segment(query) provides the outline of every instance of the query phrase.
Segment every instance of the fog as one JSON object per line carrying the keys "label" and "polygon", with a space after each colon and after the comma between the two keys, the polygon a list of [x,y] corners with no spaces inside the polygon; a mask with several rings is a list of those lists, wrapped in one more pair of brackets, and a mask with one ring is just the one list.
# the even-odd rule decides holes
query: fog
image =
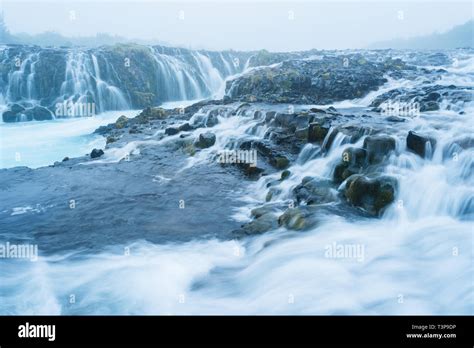
{"label": "fog", "polygon": [[49,31],[55,31],[67,36],[93,36],[99,33],[107,33],[132,39],[136,38],[192,48],[251,50],[264,48],[273,51],[287,51],[317,48],[325,49],[362,48],[376,41],[398,38],[404,38],[445,31],[472,18],[473,12],[471,1],[456,2],[452,1],[319,1],[147,1],[41,1],[3,0],[2,5],[6,24],[12,33],[24,32],[34,34]]}

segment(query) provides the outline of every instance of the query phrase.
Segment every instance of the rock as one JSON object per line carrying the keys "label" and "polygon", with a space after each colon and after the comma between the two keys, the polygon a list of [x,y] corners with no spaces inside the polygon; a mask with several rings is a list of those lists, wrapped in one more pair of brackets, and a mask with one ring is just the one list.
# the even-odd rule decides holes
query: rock
{"label": "rock", "polygon": [[425,102],[422,102],[420,106],[420,110],[421,112],[430,111],[436,111],[440,109],[439,104],[435,101],[429,101]]}
{"label": "rock", "polygon": [[[351,64],[347,67],[343,67],[339,57],[324,56],[321,60],[312,60],[290,59],[284,61],[276,66],[269,66],[249,72],[226,82],[226,94],[235,101],[250,101],[272,103],[310,104],[326,104],[341,100],[360,98],[385,83],[384,73],[388,70],[393,70],[392,66],[386,67],[381,64],[366,61],[362,63],[359,54],[351,55]],[[335,109],[327,109],[332,113]],[[399,66],[404,67],[402,62]]]}
{"label": "rock", "polygon": [[337,184],[339,184],[351,176],[355,174],[360,173],[360,169],[354,166],[350,166],[345,163],[346,162],[341,162],[335,166],[333,174],[333,181]]}
{"label": "rock", "polygon": [[163,120],[168,117],[168,113],[165,109],[158,107],[147,107],[137,116],[135,118],[136,121],[141,124],[145,124],[155,120]]}
{"label": "rock", "polygon": [[104,155],[104,151],[101,149],[96,149],[94,148],[91,153],[90,156],[92,159],[102,157],[100,156]]}
{"label": "rock", "polygon": [[268,204],[252,209],[251,212],[251,216],[254,218],[258,218],[266,214],[274,213],[278,211],[277,207],[274,205]]}
{"label": "rock", "polygon": [[300,184],[296,186],[293,190],[293,194],[294,194],[298,203],[304,202],[308,205],[320,204],[327,203],[335,201],[336,196],[333,190],[331,181],[327,180],[322,180],[317,178],[309,177],[305,177]]}
{"label": "rock", "polygon": [[70,158],[68,157],[64,157],[66,158],[63,158],[62,162],[69,161]]}
{"label": "rock", "polygon": [[115,128],[120,129],[121,129],[127,126],[129,120],[126,116],[122,115],[116,120],[115,124]]}
{"label": "rock", "polygon": [[333,106],[331,106],[326,110],[329,112],[337,113],[336,107],[335,109]]}
{"label": "rock", "polygon": [[167,128],[166,127],[165,133],[166,135],[170,135],[171,136],[179,133],[181,131],[177,128],[171,127]]}
{"label": "rock", "polygon": [[311,108],[310,111],[314,113],[321,113],[326,114],[326,111],[322,109],[316,108]]}
{"label": "rock", "polygon": [[386,116],[386,120],[390,122],[399,122],[399,123],[407,121],[403,118],[398,116],[388,116],[387,118]]}
{"label": "rock", "polygon": [[368,153],[366,149],[362,148],[348,147],[350,148],[345,149],[342,154],[342,161],[348,165],[353,165],[357,167],[358,168],[363,168],[366,164],[368,156]]}
{"label": "rock", "polygon": [[184,124],[178,127],[179,131],[183,131],[186,132],[191,131],[195,128],[193,127],[188,123],[184,123]]}
{"label": "rock", "polygon": [[275,168],[280,170],[288,167],[290,162],[289,163],[289,159],[282,155],[278,155],[276,156],[271,158],[270,161],[270,165],[271,165]]}
{"label": "rock", "polygon": [[275,229],[279,227],[278,222],[277,216],[272,213],[267,213],[262,215],[250,222],[242,225],[241,229],[233,232],[242,235],[250,235],[259,234]]}
{"label": "rock", "polygon": [[27,117],[27,118],[31,118],[37,121],[40,121],[51,120],[55,117],[53,117],[53,113],[48,109],[44,107],[40,106],[35,106],[33,107],[25,110],[24,113]]}
{"label": "rock", "polygon": [[313,143],[322,143],[329,131],[329,127],[325,127],[318,123],[312,123],[309,125],[308,134],[308,142]]}
{"label": "rock", "polygon": [[205,132],[207,133],[200,134],[197,141],[195,142],[195,146],[199,148],[206,148],[210,147],[214,145],[216,141],[216,135],[210,132]]}
{"label": "rock", "polygon": [[24,107],[20,105],[15,103],[10,106],[10,110],[15,114],[21,113],[25,111],[25,108]]}
{"label": "rock", "polygon": [[291,208],[287,209],[278,219],[278,224],[287,228],[291,230],[305,230],[316,226],[320,222],[316,214],[316,207],[306,206],[299,206],[301,207]]}
{"label": "rock", "polygon": [[396,180],[394,178],[386,176],[371,179],[361,175],[357,174],[352,176],[346,181],[345,191],[345,195],[348,201],[353,205],[361,208],[373,215],[378,215],[390,204],[394,201],[397,184]]}
{"label": "rock", "polygon": [[3,122],[8,123],[17,122],[17,114],[9,110],[4,112],[3,112],[2,116]]}
{"label": "rock", "polygon": [[281,174],[280,181],[282,181],[288,178],[291,174],[292,173],[288,170],[284,170]]}
{"label": "rock", "polygon": [[418,134],[413,131],[409,131],[406,141],[407,149],[423,158],[427,155],[427,149],[431,147],[430,156],[431,156],[434,150],[436,144],[436,140],[432,138]]}
{"label": "rock", "polygon": [[106,144],[108,144],[118,141],[116,140],[118,139],[113,136],[108,136],[106,139]]}
{"label": "rock", "polygon": [[309,127],[305,127],[307,128],[297,129],[294,133],[296,138],[300,140],[307,141],[309,134]]}
{"label": "rock", "polygon": [[396,143],[395,139],[389,136],[378,135],[376,136],[369,136],[364,139],[363,147],[367,152],[367,159],[369,164],[375,164],[380,163],[390,155],[390,153],[396,149]]}

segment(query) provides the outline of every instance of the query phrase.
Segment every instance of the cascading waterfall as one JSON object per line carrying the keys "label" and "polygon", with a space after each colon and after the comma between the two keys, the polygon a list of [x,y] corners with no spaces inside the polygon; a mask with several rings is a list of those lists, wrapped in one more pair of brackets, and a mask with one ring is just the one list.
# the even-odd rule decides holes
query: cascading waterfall
{"label": "cascading waterfall", "polygon": [[[133,74],[125,79],[120,64],[124,64],[121,59],[111,59],[115,51],[100,50],[60,49],[38,50],[32,53],[27,52],[32,49],[25,47],[24,52],[12,57],[9,48],[5,47],[1,52],[3,65],[9,66],[8,79],[0,83],[4,96],[3,109],[8,110],[14,102],[28,108],[39,105],[48,109],[58,117],[83,116],[80,111],[91,104],[94,108],[94,114],[112,110],[124,110],[145,107],[130,96],[136,92],[137,85],[143,94],[155,94],[154,103],[158,106],[161,102],[195,100],[211,97],[222,96],[225,85],[223,80],[228,76],[242,71],[242,67],[236,67],[234,63],[235,58],[232,54],[157,47],[147,47],[153,62],[152,70],[155,75],[155,79],[150,79],[147,71],[140,71],[143,77],[138,77]],[[64,66],[64,78],[60,80],[61,72],[51,65]],[[19,59],[19,68],[12,64],[12,59]],[[37,85],[42,87],[41,95],[36,92]],[[22,121],[21,114],[18,114],[17,121]],[[41,62],[41,70],[35,67]],[[137,79],[131,85],[129,80]],[[139,69],[151,68],[144,66]]]}
{"label": "cascading waterfall", "polygon": [[[259,235],[237,240],[195,240],[183,243],[155,244],[139,239],[132,245],[113,245],[97,254],[84,251],[44,256],[36,263],[23,263],[19,266],[0,268],[4,298],[0,305],[0,313],[63,314],[375,314],[473,314],[472,221],[474,217],[474,148],[469,143],[474,133],[474,105],[464,104],[462,114],[455,101],[446,100],[441,110],[421,113],[418,117],[408,117],[386,130],[396,141],[396,148],[379,171],[397,179],[398,187],[395,200],[379,218],[369,217],[353,209],[337,214],[321,209],[318,224],[306,231],[291,231],[281,227]],[[192,124],[203,123],[216,137],[215,144],[191,157],[178,175],[202,165],[215,165],[216,155],[221,151],[235,148],[237,141],[264,138],[268,130],[260,104],[243,108],[241,104],[203,107],[188,122]],[[306,144],[289,170],[290,176],[278,184],[279,192],[272,196],[270,203],[286,207],[294,189],[306,175],[329,180],[346,147],[361,147],[366,136],[350,144],[350,138],[332,128],[321,145]],[[265,203],[269,183],[281,178],[280,171],[250,183],[238,198],[247,204],[232,217],[241,222],[250,221],[250,210]],[[107,149],[102,159],[86,162],[92,166],[116,163],[141,146],[162,146],[180,138],[180,134],[156,139],[164,133],[161,129],[152,137]],[[180,83],[207,83],[196,72],[208,69],[204,63],[195,70],[187,70],[188,77],[173,59],[156,59],[164,74],[177,77],[173,84],[181,97]],[[406,137],[410,130],[420,131],[436,140],[430,155],[423,158],[407,150]],[[357,258],[328,258],[326,249],[334,244],[362,246],[364,252]],[[337,104],[338,112],[351,114],[355,111],[343,107],[362,108],[363,113],[380,91],[367,97]],[[382,91],[401,87],[418,88],[425,83],[420,80],[403,80],[397,82],[389,81]],[[449,76],[458,85],[474,83],[474,76]],[[79,300],[72,306],[66,301],[73,292]],[[189,137],[194,138],[204,131],[200,128],[189,132]],[[210,124],[211,115],[217,115],[217,125]],[[134,251],[124,258],[123,247]],[[20,299],[10,288],[22,290]],[[372,122],[360,116],[359,122]],[[97,68],[93,76],[101,77]],[[331,139],[331,147],[323,150]]]}

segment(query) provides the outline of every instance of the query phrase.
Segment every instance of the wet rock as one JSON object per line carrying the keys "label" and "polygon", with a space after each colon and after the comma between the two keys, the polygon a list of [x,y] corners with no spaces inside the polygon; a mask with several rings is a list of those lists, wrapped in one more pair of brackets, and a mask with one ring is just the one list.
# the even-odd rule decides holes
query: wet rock
{"label": "wet rock", "polygon": [[287,157],[286,157],[282,155],[278,155],[271,158],[269,163],[275,168],[280,170],[288,167],[290,162]]}
{"label": "wet rock", "polygon": [[[351,65],[344,67],[341,63],[341,58],[326,56],[319,60],[287,60],[276,66],[267,67],[250,72],[227,82],[226,89],[226,94],[234,100],[276,103],[319,104],[326,104],[341,100],[359,98],[365,95],[371,90],[375,90],[387,80],[383,76],[388,69],[392,70],[396,67],[383,65],[361,60],[359,55],[351,55]],[[402,61],[395,69],[403,69],[404,65]]]}
{"label": "wet rock", "polygon": [[167,128],[166,127],[165,134],[171,136],[179,133],[181,131],[177,128],[171,127]]}
{"label": "wet rock", "polygon": [[168,117],[169,114],[168,111],[162,108],[158,107],[147,107],[137,116],[135,117],[135,121],[140,124],[145,124],[155,120],[162,120]]}
{"label": "wet rock", "polygon": [[396,147],[396,143],[395,139],[389,136],[379,135],[377,136],[370,136],[366,137],[363,144],[363,148],[367,151],[367,160],[369,164],[374,164],[383,162],[390,154]]}
{"label": "wet rock", "polygon": [[282,181],[288,178],[291,174],[292,173],[288,170],[284,170],[281,174],[280,181]]}
{"label": "wet rock", "polygon": [[360,168],[346,164],[347,163],[344,162],[337,164],[334,169],[333,176],[333,180],[336,184],[340,184],[341,183],[348,178],[353,175],[361,172]]}
{"label": "wet rock", "polygon": [[118,139],[113,136],[108,136],[106,139],[106,144],[108,144],[118,141],[116,140]]}
{"label": "wet rock", "polygon": [[191,131],[195,128],[193,127],[188,123],[184,123],[184,124],[178,127],[179,131],[183,131],[186,132]]}
{"label": "wet rock", "polygon": [[92,159],[102,157],[100,156],[104,155],[104,151],[101,149],[96,149],[94,148],[90,154],[90,156]]}
{"label": "wet rock", "polygon": [[291,208],[287,209],[278,219],[278,224],[287,228],[291,230],[304,230],[312,228],[317,226],[319,222],[319,219],[316,213],[317,211],[317,207],[307,206],[299,206],[301,207]]}
{"label": "wet rock", "polygon": [[71,159],[68,157],[64,157],[62,161],[63,162],[69,161]]}
{"label": "wet rock", "polygon": [[342,161],[349,165],[353,165],[359,168],[361,168],[365,166],[367,162],[368,156],[368,151],[364,148],[349,147],[344,150],[342,154]]}
{"label": "wet rock", "polygon": [[11,112],[13,112],[15,114],[21,113],[25,111],[25,109],[24,107],[20,105],[15,103],[16,104],[12,104],[10,107]]}
{"label": "wet rock", "polygon": [[403,118],[398,116],[388,116],[387,118],[386,116],[386,120],[390,122],[399,122],[399,123],[407,121]]}
{"label": "wet rock", "polygon": [[427,149],[431,147],[431,156],[436,144],[436,140],[432,138],[418,134],[411,130],[408,134],[406,141],[407,149],[423,158],[427,155]]}
{"label": "wet rock", "polygon": [[322,180],[317,178],[309,177],[305,177],[300,184],[293,189],[293,193],[298,203],[304,202],[309,205],[320,204],[332,202],[336,200],[336,195],[332,187],[332,183],[328,180]]}
{"label": "wet rock", "polygon": [[396,180],[393,177],[383,176],[375,178],[370,178],[357,174],[350,177],[347,181],[345,187],[345,195],[348,201],[353,205],[361,208],[373,215],[379,215],[390,204],[394,201],[397,184]]}
{"label": "wet rock", "polygon": [[243,235],[252,235],[259,234],[275,229],[279,227],[278,220],[277,216],[272,213],[268,213],[261,215],[256,218],[252,221],[243,225],[240,230],[234,231],[234,234]]}
{"label": "wet rock", "polygon": [[297,139],[306,141],[308,139],[309,135],[309,127],[305,127],[307,128],[298,129],[294,132],[295,136]]}
{"label": "wet rock", "polygon": [[40,106],[35,106],[33,107],[25,110],[24,113],[27,117],[27,118],[31,118],[37,121],[40,121],[51,120],[55,117],[53,117],[53,113],[48,109],[44,107]]}
{"label": "wet rock", "polygon": [[17,122],[17,114],[9,110],[4,112],[3,112],[2,116],[3,122],[8,123]]}
{"label": "wet rock", "polygon": [[199,135],[198,139],[195,143],[195,146],[201,149],[210,147],[214,145],[216,141],[216,135],[210,132],[206,132]]}
{"label": "wet rock", "polygon": [[315,122],[316,123],[312,123],[309,125],[308,134],[308,142],[313,143],[322,143],[329,131],[329,127],[324,126],[319,123]]}
{"label": "wet rock", "polygon": [[123,115],[116,120],[115,124],[115,128],[117,129],[121,129],[127,126],[128,124],[129,119],[125,116]]}

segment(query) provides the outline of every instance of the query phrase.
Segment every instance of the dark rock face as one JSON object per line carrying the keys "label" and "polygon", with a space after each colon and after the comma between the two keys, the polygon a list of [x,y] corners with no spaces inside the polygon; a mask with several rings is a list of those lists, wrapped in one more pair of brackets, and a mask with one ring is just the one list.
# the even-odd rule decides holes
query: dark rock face
{"label": "dark rock face", "polygon": [[345,195],[348,201],[353,205],[359,207],[372,214],[379,215],[388,205],[394,201],[397,184],[395,179],[387,176],[383,176],[375,178],[369,178],[365,176],[357,174],[358,175],[353,175],[347,180],[345,190]]}
{"label": "dark rock face", "polygon": [[90,156],[92,159],[102,157],[100,156],[104,155],[104,151],[101,149],[93,149],[90,155]]}
{"label": "dark rock face", "polygon": [[[416,133],[411,130],[408,134],[406,141],[407,149],[408,149],[423,158],[424,158],[428,155],[431,156],[433,151],[436,144],[435,139],[425,136]],[[431,149],[428,154],[427,149]]]}
{"label": "dark rock face", "polygon": [[367,155],[367,160],[369,164],[374,164],[379,163],[389,156],[391,152],[395,150],[396,146],[395,139],[389,136],[379,135],[381,136],[369,136],[364,140],[363,147],[366,151]]}
{"label": "dark rock face", "polygon": [[210,132],[205,132],[207,133],[200,134],[197,141],[195,142],[195,146],[202,149],[210,147],[214,145],[216,141],[216,135]]}
{"label": "dark rock face", "polygon": [[326,56],[321,60],[294,60],[286,61],[275,67],[270,67],[253,71],[227,83],[226,93],[231,99],[236,100],[253,102],[257,101],[275,103],[326,104],[341,100],[358,98],[377,88],[387,81],[382,77],[387,71],[400,70],[407,68],[402,61],[381,64],[369,62],[359,55],[346,56],[348,64],[344,64],[344,57],[334,57]]}

